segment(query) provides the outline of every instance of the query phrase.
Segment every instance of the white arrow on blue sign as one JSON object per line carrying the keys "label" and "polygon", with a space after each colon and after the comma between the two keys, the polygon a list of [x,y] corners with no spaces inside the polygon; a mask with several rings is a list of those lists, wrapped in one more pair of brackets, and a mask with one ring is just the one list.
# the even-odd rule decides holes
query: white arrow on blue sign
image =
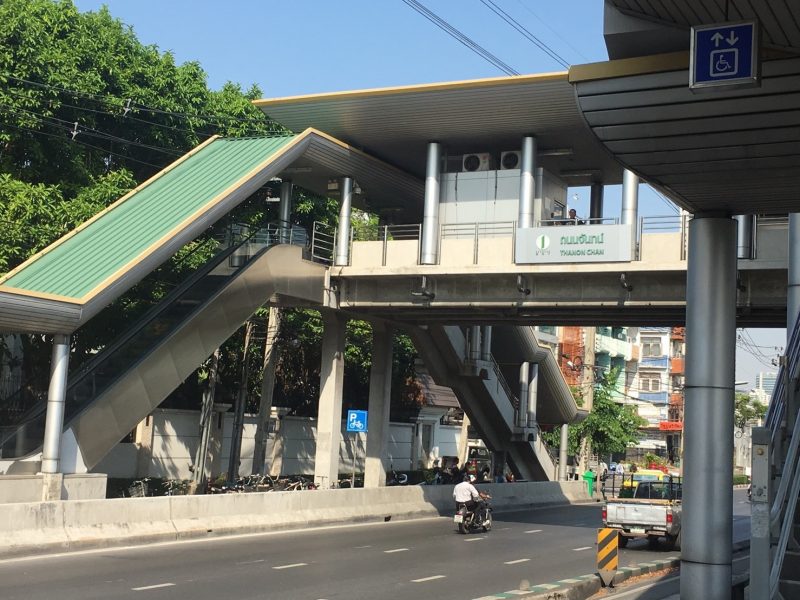
{"label": "white arrow on blue sign", "polygon": [[692,90],[717,87],[750,86],[758,83],[758,27],[754,21],[749,22],[728,23],[693,27],[691,42],[690,77],[690,86]]}
{"label": "white arrow on blue sign", "polygon": [[348,410],[347,416],[346,429],[349,432],[366,432],[368,429],[368,411],[360,410]]}

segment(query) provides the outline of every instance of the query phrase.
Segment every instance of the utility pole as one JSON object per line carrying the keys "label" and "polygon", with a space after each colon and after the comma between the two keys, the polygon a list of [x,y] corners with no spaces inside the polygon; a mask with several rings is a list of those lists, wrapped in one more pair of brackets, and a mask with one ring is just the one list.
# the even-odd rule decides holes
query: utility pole
{"label": "utility pole", "polygon": [[243,424],[247,398],[248,383],[249,377],[248,350],[254,325],[252,321],[247,321],[245,325],[244,346],[242,353],[242,370],[240,382],[236,400],[228,470],[228,481],[234,482],[238,477],[239,466],[241,457],[241,451]]}
{"label": "utility pole", "polygon": [[[584,403],[583,408],[590,412],[593,407],[593,401],[595,381],[595,347],[596,329],[593,325],[585,328],[584,338],[585,338],[583,362],[581,377],[581,392]],[[581,441],[578,471],[581,472],[588,470],[590,457],[592,451],[591,444],[588,438],[584,437]]]}
{"label": "utility pole", "polygon": [[252,474],[266,474],[266,450],[269,437],[269,427],[275,382],[275,372],[280,353],[278,341],[283,314],[280,308],[270,307],[267,325],[262,372],[262,379],[261,394],[256,432]]}
{"label": "utility pole", "polygon": [[206,389],[203,394],[200,422],[200,439],[194,460],[194,465],[192,487],[192,494],[203,489],[207,477],[206,466],[213,415],[213,409],[220,352],[218,347],[212,355],[210,362]]}

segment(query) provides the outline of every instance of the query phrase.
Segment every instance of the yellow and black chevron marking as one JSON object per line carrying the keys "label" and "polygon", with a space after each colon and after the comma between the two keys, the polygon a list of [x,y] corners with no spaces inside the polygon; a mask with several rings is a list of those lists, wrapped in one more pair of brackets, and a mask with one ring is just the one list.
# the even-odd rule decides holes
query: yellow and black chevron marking
{"label": "yellow and black chevron marking", "polygon": [[597,567],[598,571],[608,571],[615,572],[618,567],[618,530],[609,528],[599,528],[597,535]]}

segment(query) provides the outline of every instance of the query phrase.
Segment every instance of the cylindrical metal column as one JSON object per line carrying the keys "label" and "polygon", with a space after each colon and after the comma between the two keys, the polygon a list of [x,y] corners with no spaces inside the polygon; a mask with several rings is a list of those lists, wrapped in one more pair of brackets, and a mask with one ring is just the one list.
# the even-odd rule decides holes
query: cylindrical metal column
{"label": "cylindrical metal column", "polygon": [[439,213],[440,191],[440,175],[442,151],[442,145],[436,142],[429,142],[427,154],[423,217],[421,240],[421,264],[430,265],[438,263],[439,243]]}
{"label": "cylindrical metal column", "polygon": [[558,477],[559,481],[567,481],[567,457],[568,451],[569,429],[569,425],[564,423],[561,427],[561,431],[559,451]]}
{"label": "cylindrical metal column", "polygon": [[753,259],[753,233],[754,215],[738,215],[734,217],[737,223],[737,258],[742,259]]}
{"label": "cylindrical metal column", "polygon": [[590,190],[590,221],[594,223],[599,223],[603,216],[603,203],[604,185],[601,183],[592,183]]}
{"label": "cylindrical metal column", "polygon": [[279,214],[278,218],[279,220],[280,234],[279,239],[282,244],[290,243],[291,221],[290,223],[292,204],[292,196],[293,186],[292,182],[288,180],[284,180],[281,184],[280,191]]}
{"label": "cylindrical metal column", "polygon": [[350,235],[351,223],[352,197],[353,181],[351,177],[342,177],[339,183],[341,198],[339,218],[337,232],[335,266],[345,266],[349,264]]}
{"label": "cylindrical metal column", "polygon": [[68,335],[56,334],[54,337],[51,364],[50,380],[48,394],[41,472],[47,474],[59,473],[61,443],[63,427],[69,356],[70,350]]}
{"label": "cylindrical metal column", "polygon": [[800,213],[791,213],[789,217],[788,244],[788,272],[787,305],[787,336],[791,334],[795,326],[796,321],[800,312]]}
{"label": "cylindrical metal column", "polygon": [[729,600],[731,592],[732,530],[732,484],[736,321],[736,224],[732,219],[695,216],[689,227],[690,238],[687,274],[685,411],[685,441],[682,529],[681,597],[690,600]]}
{"label": "cylindrical metal column", "polygon": [[528,400],[527,423],[529,427],[535,426],[537,422],[538,382],[539,364],[531,363],[529,371]]}
{"label": "cylindrical metal column", "polygon": [[626,169],[623,174],[622,201],[621,220],[621,224],[636,225],[638,218],[638,203],[639,177],[631,171]]}
{"label": "cylindrical metal column", "polygon": [[482,328],[481,339],[481,359],[488,362],[491,358],[492,330],[492,326],[485,326]]}
{"label": "cylindrical metal column", "polygon": [[481,357],[481,326],[475,325],[470,327],[469,334],[469,359],[472,361],[478,361]]}
{"label": "cylindrical metal column", "polygon": [[535,183],[536,151],[537,146],[535,137],[530,136],[522,137],[521,160],[521,166],[519,200],[518,228],[532,228],[541,216],[534,214],[534,201],[536,189]]}
{"label": "cylindrical metal column", "polygon": [[529,362],[524,362],[520,364],[519,375],[519,405],[517,415],[517,427],[525,427],[527,424],[527,416],[528,410],[527,406],[528,400],[529,374]]}

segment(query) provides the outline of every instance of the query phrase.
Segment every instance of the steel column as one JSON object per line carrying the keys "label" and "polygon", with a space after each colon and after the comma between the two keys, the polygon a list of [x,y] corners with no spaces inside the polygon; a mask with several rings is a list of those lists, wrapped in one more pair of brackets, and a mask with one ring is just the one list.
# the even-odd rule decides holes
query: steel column
{"label": "steel column", "polygon": [[734,217],[737,223],[737,258],[742,259],[753,259],[753,235],[754,215],[738,215]]}
{"label": "steel column", "polygon": [[561,429],[559,452],[558,477],[558,481],[567,481],[567,461],[569,437],[569,424],[562,424]]}
{"label": "steel column", "polygon": [[[789,217],[788,236],[788,257],[787,270],[788,274],[787,289],[787,342],[786,347],[788,348],[789,337],[794,329],[800,310],[800,213],[790,213]],[[798,394],[793,386],[787,388],[787,432],[792,432],[798,413]]]}
{"label": "steel column", "polygon": [[340,210],[338,224],[337,228],[335,266],[345,266],[349,265],[352,200],[353,180],[351,177],[342,177],[339,183],[341,195]]}
{"label": "steel column", "polygon": [[280,239],[280,243],[290,243],[291,224],[290,220],[292,207],[292,199],[293,185],[291,181],[285,180],[281,183],[280,192],[279,213]]}
{"label": "steel column", "polygon": [[590,190],[590,219],[602,219],[603,215],[603,207],[604,185],[601,183],[592,183]]}
{"label": "steel column", "polygon": [[321,352],[320,393],[318,408],[317,437],[314,473],[315,483],[322,488],[329,488],[338,478],[339,451],[341,434],[342,404],[346,319],[339,314],[326,311],[323,314],[323,336]]}
{"label": "steel column", "polygon": [[60,473],[61,443],[63,428],[68,368],[70,348],[69,335],[61,334],[54,335],[49,386],[46,413],[45,431],[43,445],[41,472],[45,474]]}
{"label": "steel column", "polygon": [[534,201],[536,189],[535,181],[536,159],[536,155],[537,147],[536,138],[531,136],[522,137],[519,202],[518,227],[523,228],[532,228],[542,216],[534,213]]}
{"label": "steel column", "polygon": [[440,177],[442,150],[442,145],[436,142],[429,142],[427,151],[427,155],[423,219],[421,241],[421,264],[425,265],[438,264],[439,255],[439,214],[440,192]]}
{"label": "steel column", "polygon": [[685,441],[682,533],[681,598],[687,600],[729,600],[731,592],[732,530],[733,495],[732,485],[736,315],[736,224],[732,219],[696,216],[689,225],[690,236],[687,276],[685,412]]}
{"label": "steel column", "polygon": [[520,364],[519,375],[519,404],[517,414],[517,427],[523,427],[527,426],[528,407],[529,370],[530,364],[529,362],[524,362]]}
{"label": "steel column", "polygon": [[372,339],[372,361],[370,373],[368,408],[369,414],[369,424],[366,440],[366,454],[364,488],[384,486],[386,481],[386,470],[383,460],[386,456],[386,449],[389,436],[389,422],[391,393],[393,338],[393,330],[382,324],[373,324]]}
{"label": "steel column", "polygon": [[636,225],[638,220],[638,207],[639,177],[631,171],[626,169],[623,174],[622,201],[621,220],[621,224]]}
{"label": "steel column", "polygon": [[527,413],[526,417],[528,427],[536,426],[537,420],[538,385],[539,364],[531,363],[529,368],[528,401]]}
{"label": "steel column", "polygon": [[474,362],[480,360],[482,347],[481,344],[481,326],[475,325],[470,327],[469,332],[469,360]]}
{"label": "steel column", "polygon": [[481,359],[485,361],[491,360],[492,329],[491,325],[482,327],[481,340]]}

